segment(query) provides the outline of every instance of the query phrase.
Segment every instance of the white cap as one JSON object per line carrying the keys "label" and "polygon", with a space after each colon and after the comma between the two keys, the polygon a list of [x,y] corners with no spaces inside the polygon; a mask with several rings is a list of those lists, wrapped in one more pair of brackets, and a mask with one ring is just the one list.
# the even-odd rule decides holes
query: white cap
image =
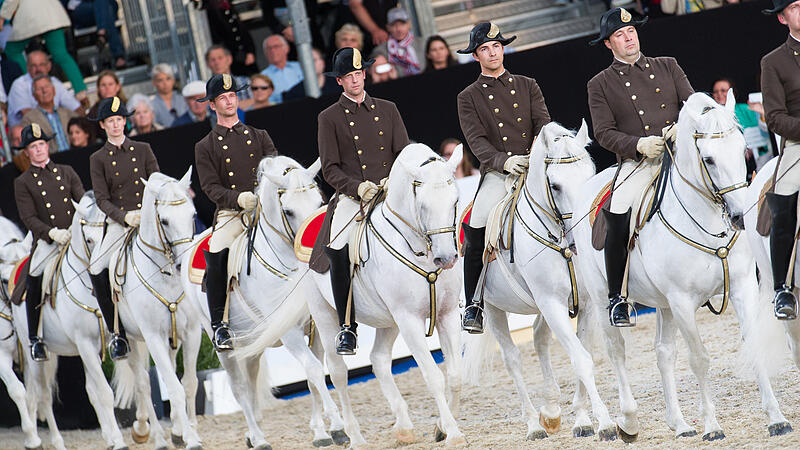
{"label": "white cap", "polygon": [[206,96],[206,88],[205,84],[201,81],[193,81],[188,83],[183,87],[182,92],[183,97],[192,97],[198,95]]}

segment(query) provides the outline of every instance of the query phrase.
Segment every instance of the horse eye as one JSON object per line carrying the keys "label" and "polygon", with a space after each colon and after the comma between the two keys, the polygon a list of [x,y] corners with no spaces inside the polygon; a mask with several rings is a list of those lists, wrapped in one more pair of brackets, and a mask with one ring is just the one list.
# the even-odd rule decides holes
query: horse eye
{"label": "horse eye", "polygon": [[551,190],[557,192],[561,190],[561,186],[558,184],[552,184],[551,186]]}
{"label": "horse eye", "polygon": [[711,157],[704,157],[703,160],[705,164],[710,165],[714,165],[715,163],[713,158]]}
{"label": "horse eye", "polygon": [[294,212],[290,210],[284,210],[284,212],[285,216],[289,217],[293,217],[294,216]]}
{"label": "horse eye", "polygon": [[169,223],[167,219],[163,219],[162,218],[161,223],[163,226],[168,226]]}
{"label": "horse eye", "polygon": [[91,245],[95,242],[94,241],[92,238],[88,238],[90,239],[87,239],[87,243],[90,245]]}
{"label": "horse eye", "polygon": [[555,137],[553,140],[553,142],[557,142],[561,139],[560,135],[559,137]]}

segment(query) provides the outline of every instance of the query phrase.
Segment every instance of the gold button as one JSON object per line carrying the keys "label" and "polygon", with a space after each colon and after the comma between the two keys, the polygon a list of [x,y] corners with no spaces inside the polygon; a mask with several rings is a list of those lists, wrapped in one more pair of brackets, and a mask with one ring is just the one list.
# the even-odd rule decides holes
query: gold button
{"label": "gold button", "polygon": [[38,177],[38,174],[34,173],[33,174],[33,175],[35,178]]}
{"label": "gold button", "polygon": [[494,98],[494,96],[490,94],[489,97],[488,95],[489,100],[493,100]]}
{"label": "gold button", "polygon": [[138,193],[137,191],[135,194],[136,197],[139,197],[140,195],[139,191]]}
{"label": "gold button", "polygon": [[61,176],[56,176],[56,180],[59,181],[61,180]]}
{"label": "gold button", "polygon": [[227,145],[223,145],[222,148],[223,150],[227,150],[228,148],[228,146]]}
{"label": "gold button", "polygon": [[363,171],[364,170],[366,169],[366,165],[362,165],[361,167]]}
{"label": "gold button", "polygon": [[254,173],[255,173],[255,167],[253,167],[252,169],[251,167],[251,172]]}
{"label": "gold button", "polygon": [[644,113],[644,111],[643,110],[639,110],[639,115],[643,115]]}
{"label": "gold button", "polygon": [[227,173],[229,174],[227,175],[232,177],[234,174],[234,172],[230,171]]}
{"label": "gold button", "polygon": [[502,122],[498,123],[498,126],[501,128],[504,126]]}
{"label": "gold button", "polygon": [[231,189],[235,189],[236,187],[236,186],[234,183],[232,186],[231,184]]}
{"label": "gold button", "polygon": [[516,122],[521,122],[522,120],[521,116],[520,118],[519,116],[516,120],[518,121]]}
{"label": "gold button", "polygon": [[58,172],[58,170],[59,169],[55,168],[53,170],[54,173]]}
{"label": "gold button", "polygon": [[117,165],[116,161],[112,161],[112,166],[116,166]]}
{"label": "gold button", "polygon": [[512,152],[507,152],[508,157],[509,156],[512,156]]}
{"label": "gold button", "polygon": [[375,116],[374,119],[375,122],[378,122],[379,121],[379,117],[377,116]]}
{"label": "gold button", "polygon": [[364,154],[363,153],[363,151],[361,150],[357,150],[357,154],[360,155]]}
{"label": "gold button", "polygon": [[109,151],[108,153],[111,157],[113,155],[113,151]]}
{"label": "gold button", "polygon": [[482,86],[483,87],[485,88],[489,86],[485,83],[483,83]]}
{"label": "gold button", "polygon": [[649,68],[650,66],[649,62],[648,64],[647,62],[645,65],[646,68]]}
{"label": "gold button", "polygon": [[134,168],[133,171],[134,173],[138,172],[138,168]]}
{"label": "gold button", "polygon": [[[64,203],[67,203],[68,202],[68,198],[65,197],[63,200]],[[69,210],[68,213],[69,215]]]}
{"label": "gold button", "polygon": [[115,172],[115,176],[119,176],[119,172]]}
{"label": "gold button", "polygon": [[513,106],[514,108],[518,108],[519,104],[518,106],[518,103],[514,103]]}
{"label": "gold button", "polygon": [[650,79],[654,79],[655,77],[655,75],[653,74],[651,74],[649,75]]}
{"label": "gold button", "polygon": [[46,191],[42,191],[41,194],[43,196],[47,195],[46,194]]}
{"label": "gold button", "polygon": [[218,136],[218,140],[221,141],[223,140],[223,137],[222,136]]}
{"label": "gold button", "polygon": [[382,146],[378,149],[382,151],[386,148],[383,146]]}
{"label": "gold button", "polygon": [[358,134],[357,136],[356,134],[354,137],[354,140],[358,140],[359,138]]}
{"label": "gold button", "polygon": [[637,101],[637,97],[636,95],[632,95],[631,98],[631,99],[635,101],[636,99]]}
{"label": "gold button", "polygon": [[46,203],[46,208],[51,208],[51,203],[47,202],[49,203]]}
{"label": "gold button", "polygon": [[649,131],[650,127],[649,125],[645,125],[644,128],[645,131]]}
{"label": "gold button", "polygon": [[252,141],[251,140],[247,140],[246,143],[247,145],[251,145]]}
{"label": "gold button", "polygon": [[523,131],[522,136],[524,139],[527,135],[527,133],[525,132],[524,133]]}
{"label": "gold button", "polygon": [[55,215],[50,215],[50,219],[53,220],[55,219]]}
{"label": "gold button", "polygon": [[135,180],[134,182],[136,186],[137,185],[139,184],[139,180]]}
{"label": "gold button", "polygon": [[349,121],[349,126],[351,126],[351,127],[355,125],[355,124],[352,120],[350,123]]}
{"label": "gold button", "polygon": [[384,132],[382,130],[377,133],[381,136],[385,135],[384,134]]}
{"label": "gold button", "polygon": [[796,51],[793,52],[795,56],[796,56],[800,55],[800,53],[799,53]]}
{"label": "gold button", "polygon": [[655,90],[656,93],[660,93],[661,91],[661,89],[657,87]]}
{"label": "gold button", "polygon": [[508,140],[509,139],[505,136],[503,136],[502,139],[504,142]]}
{"label": "gold button", "polygon": [[60,186],[59,188],[62,192],[65,188],[64,186]]}
{"label": "gold button", "polygon": [[375,109],[375,105],[373,104],[369,106],[371,107],[370,108],[374,110]]}
{"label": "gold button", "polygon": [[494,108],[494,112],[496,113],[499,113],[500,109],[499,111],[499,108]]}
{"label": "gold button", "polygon": [[388,163],[387,162],[383,162],[382,165],[384,167],[386,167]]}
{"label": "gold button", "polygon": [[624,74],[621,70],[619,73],[620,75],[624,75]]}
{"label": "gold button", "polygon": [[142,204],[141,206],[141,203],[137,203],[137,208],[141,208]]}
{"label": "gold button", "polygon": [[228,163],[230,163],[231,159],[230,161],[230,158],[226,158],[225,162]]}
{"label": "gold button", "polygon": [[244,134],[246,135],[249,134],[249,130],[245,129],[243,133]]}
{"label": "gold button", "polygon": [[513,82],[513,78],[509,77],[508,80],[509,82]]}
{"label": "gold button", "polygon": [[252,153],[250,154],[249,155],[250,158],[254,158],[254,154]]}
{"label": "gold button", "polygon": [[134,156],[131,160],[132,162],[136,162],[136,158]]}
{"label": "gold button", "polygon": [[345,113],[349,114],[350,113],[349,109],[345,109]]}
{"label": "gold button", "polygon": [[630,84],[630,82],[626,82],[625,85],[626,87],[630,87],[631,82]]}
{"label": "gold button", "polygon": [[665,123],[667,125],[669,125],[671,123],[670,120],[666,120]]}
{"label": "gold button", "polygon": [[133,151],[134,149],[133,145],[132,147],[131,145],[129,148],[130,151]]}
{"label": "gold button", "polygon": [[510,92],[513,96],[516,92],[516,91],[512,89]]}
{"label": "gold button", "polygon": [[41,180],[37,182],[37,185],[40,186],[42,185],[42,181]]}
{"label": "gold button", "polygon": [[661,109],[665,109],[666,105],[664,104],[662,104],[660,105]]}

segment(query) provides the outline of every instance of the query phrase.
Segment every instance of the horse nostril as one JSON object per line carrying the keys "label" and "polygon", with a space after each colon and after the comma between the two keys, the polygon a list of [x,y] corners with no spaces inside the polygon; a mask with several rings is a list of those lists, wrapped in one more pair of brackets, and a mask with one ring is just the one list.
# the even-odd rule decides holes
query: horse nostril
{"label": "horse nostril", "polygon": [[745,225],[743,219],[743,215],[741,214],[736,214],[731,217],[731,221],[733,226],[737,229],[741,230],[745,229]]}

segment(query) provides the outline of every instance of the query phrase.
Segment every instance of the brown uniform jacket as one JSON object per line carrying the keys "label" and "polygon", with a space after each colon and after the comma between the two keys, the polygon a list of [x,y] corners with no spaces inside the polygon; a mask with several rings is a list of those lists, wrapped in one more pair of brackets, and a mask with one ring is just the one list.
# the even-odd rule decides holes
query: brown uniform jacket
{"label": "brown uniform jacket", "polygon": [[370,97],[366,94],[360,106],[342,94],[338,102],[321,112],[318,117],[318,145],[324,179],[338,192],[358,199],[358,185],[364,181],[371,181],[377,184],[383,178],[388,176],[395,158],[409,142],[406,129],[395,104],[389,101]]}
{"label": "brown uniform jacket", "polygon": [[92,184],[98,207],[112,219],[123,226],[126,212],[141,209],[141,204],[144,186],[140,178],[147,180],[151,174],[159,171],[159,166],[149,144],[135,141],[126,138],[120,148],[107,141],[102,147],[90,156],[90,169]]}
{"label": "brown uniform jacket", "polygon": [[617,155],[618,162],[628,159],[639,160],[639,155],[635,149],[640,137],[661,135],[663,127],[673,123],[677,120],[682,103],[694,92],[685,74],[674,58],[668,57],[649,58],[642,55],[632,66],[615,59],[613,63],[590,80],[587,85],[589,105],[595,137],[601,146]]}
{"label": "brown uniform jacket", "polygon": [[257,185],[257,169],[260,162],[264,157],[277,155],[277,151],[267,131],[245,125],[240,122],[230,128],[216,124],[210,133],[195,144],[195,157],[197,170],[202,190],[217,206],[217,210],[224,209],[240,210],[237,200],[240,193],[248,191],[252,193]]}
{"label": "brown uniform jacket", "polygon": [[72,223],[74,208],[72,201],[79,202],[84,194],[84,189],[80,179],[71,166],[56,164],[51,161],[42,169],[31,164],[30,168],[16,178],[14,184],[16,202],[20,218],[36,240],[41,239],[51,244],[48,232],[54,228],[69,229]]}
{"label": "brown uniform jacket", "polygon": [[505,162],[511,155],[524,155],[529,153],[534,138],[551,119],[540,88],[534,79],[519,75],[513,75],[506,71],[497,79],[481,74],[476,81],[465,88],[458,96],[458,114],[461,127],[470,149],[480,162],[481,174],[491,169],[502,173]]}
{"label": "brown uniform jacket", "polygon": [[786,139],[800,141],[800,43],[790,35],[786,42],[762,58],[761,65],[761,84],[767,125],[770,130]]}

